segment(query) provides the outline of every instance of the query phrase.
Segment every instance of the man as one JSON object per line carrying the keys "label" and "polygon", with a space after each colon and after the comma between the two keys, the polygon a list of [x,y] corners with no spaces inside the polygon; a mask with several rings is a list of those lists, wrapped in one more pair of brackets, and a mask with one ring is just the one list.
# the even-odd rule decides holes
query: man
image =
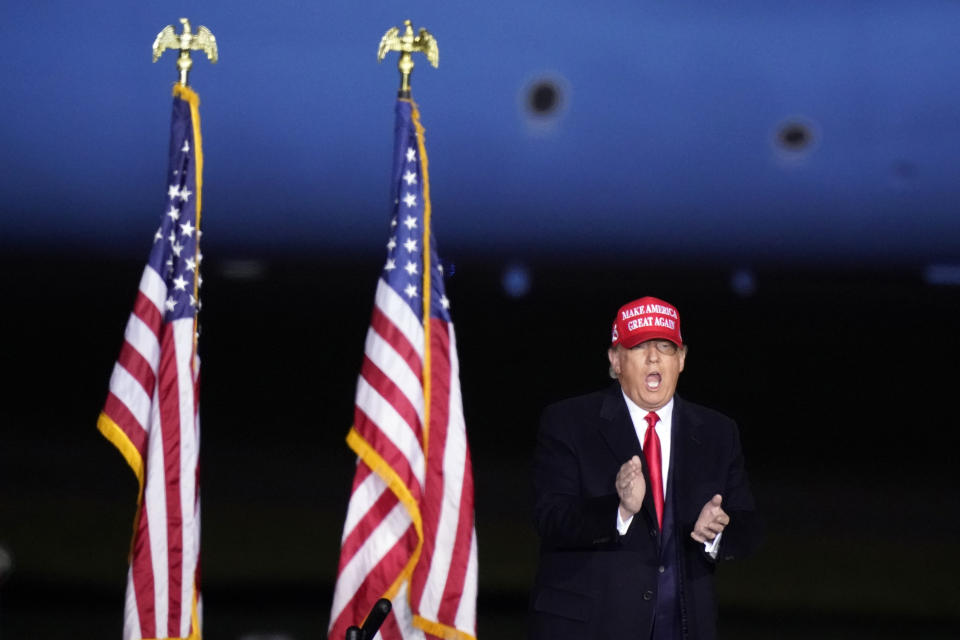
{"label": "man", "polygon": [[676,308],[658,298],[646,297],[624,305],[616,315],[608,354],[611,374],[620,382],[608,390],[562,401],[544,410],[535,453],[535,521],[541,540],[540,563],[531,600],[531,637],[536,640],[578,639],[700,640],[716,638],[716,608],[712,579],[716,563],[751,553],[759,543],[760,527],[746,473],[736,425],[732,420],[714,411],[683,400],[674,393],[687,356]]}

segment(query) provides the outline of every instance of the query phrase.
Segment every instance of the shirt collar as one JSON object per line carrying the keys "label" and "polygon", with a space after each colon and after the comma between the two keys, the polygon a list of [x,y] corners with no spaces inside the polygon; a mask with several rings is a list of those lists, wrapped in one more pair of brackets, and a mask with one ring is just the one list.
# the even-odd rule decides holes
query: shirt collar
{"label": "shirt collar", "polygon": [[[634,425],[646,425],[645,417],[650,411],[642,408],[631,400],[621,388],[622,393]],[[672,414],[674,402],[674,398],[672,395],[670,399],[663,407],[655,411],[660,419],[656,426],[666,426],[672,423]]]}

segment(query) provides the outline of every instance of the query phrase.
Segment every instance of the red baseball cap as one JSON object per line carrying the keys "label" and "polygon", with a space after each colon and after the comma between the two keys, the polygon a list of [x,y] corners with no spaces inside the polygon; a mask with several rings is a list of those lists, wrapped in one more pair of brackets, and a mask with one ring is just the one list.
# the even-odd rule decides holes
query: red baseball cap
{"label": "red baseball cap", "polygon": [[679,314],[674,306],[658,298],[647,296],[623,305],[617,313],[612,330],[611,347],[621,345],[626,348],[631,348],[642,342],[653,339],[666,339],[681,347],[683,346]]}

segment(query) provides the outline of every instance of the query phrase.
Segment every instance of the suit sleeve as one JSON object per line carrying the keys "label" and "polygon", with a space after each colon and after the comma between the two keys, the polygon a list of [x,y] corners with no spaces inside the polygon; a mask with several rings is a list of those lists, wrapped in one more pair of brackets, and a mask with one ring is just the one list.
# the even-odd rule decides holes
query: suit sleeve
{"label": "suit sleeve", "polygon": [[611,482],[609,494],[588,496],[584,494],[581,478],[581,456],[569,418],[555,405],[545,411],[542,418],[534,458],[534,478],[535,498],[534,517],[537,530],[545,546],[558,549],[599,548],[616,545],[619,537],[616,528],[616,521],[619,499]]}
{"label": "suit sleeve", "polygon": [[741,446],[738,428],[733,423],[728,469],[723,497],[723,507],[730,518],[730,524],[724,529],[716,560],[731,560],[749,555],[755,551],[762,541],[764,529],[763,521],[757,512],[754,498],[750,487]]}

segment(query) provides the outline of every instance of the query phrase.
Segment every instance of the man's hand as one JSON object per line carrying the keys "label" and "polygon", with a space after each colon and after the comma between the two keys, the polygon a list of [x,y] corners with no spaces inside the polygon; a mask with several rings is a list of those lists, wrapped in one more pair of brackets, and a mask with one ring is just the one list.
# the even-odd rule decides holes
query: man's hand
{"label": "man's hand", "polygon": [[705,543],[713,540],[729,524],[730,519],[726,512],[721,508],[722,496],[716,493],[709,502],[704,505],[691,533],[691,537],[698,542]]}
{"label": "man's hand", "polygon": [[622,465],[616,477],[615,484],[620,501],[619,509],[621,519],[625,521],[630,518],[641,509],[646,490],[646,486],[642,471],[642,466],[639,456],[635,455]]}

